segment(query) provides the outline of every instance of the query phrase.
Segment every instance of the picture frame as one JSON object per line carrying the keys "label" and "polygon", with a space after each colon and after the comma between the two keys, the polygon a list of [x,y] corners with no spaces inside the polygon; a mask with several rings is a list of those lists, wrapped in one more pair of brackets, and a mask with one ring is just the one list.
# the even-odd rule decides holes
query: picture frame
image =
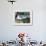
{"label": "picture frame", "polygon": [[17,10],[19,11],[15,11],[14,20],[14,25],[19,26],[27,26],[30,25],[28,26],[32,25],[33,20],[31,19],[33,19],[33,15],[31,10]]}

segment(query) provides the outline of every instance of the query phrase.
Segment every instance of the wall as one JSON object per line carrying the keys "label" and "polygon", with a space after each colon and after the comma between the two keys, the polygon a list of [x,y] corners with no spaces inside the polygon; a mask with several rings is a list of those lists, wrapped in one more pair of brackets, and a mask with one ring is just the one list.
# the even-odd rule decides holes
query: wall
{"label": "wall", "polygon": [[[34,40],[41,41],[39,40],[44,40],[42,41],[46,40],[46,35],[45,37],[46,33],[46,20],[45,22],[46,18],[46,1],[44,0],[17,0],[15,4],[14,2],[13,6],[11,3],[7,2],[7,0],[0,0],[0,40],[12,40],[10,39],[14,40],[17,36],[18,32],[25,32],[31,34],[31,38]],[[14,14],[16,10],[23,10],[21,9],[25,10],[30,9],[28,10],[33,10],[33,25],[31,26],[16,26],[11,24],[13,21],[12,22]]]}

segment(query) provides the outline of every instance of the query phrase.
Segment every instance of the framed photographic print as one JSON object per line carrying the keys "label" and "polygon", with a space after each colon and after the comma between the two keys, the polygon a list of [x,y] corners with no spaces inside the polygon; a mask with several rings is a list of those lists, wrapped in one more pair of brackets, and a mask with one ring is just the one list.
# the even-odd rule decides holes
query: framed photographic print
{"label": "framed photographic print", "polygon": [[16,25],[32,25],[32,11],[16,11],[15,14],[14,18],[15,24]]}

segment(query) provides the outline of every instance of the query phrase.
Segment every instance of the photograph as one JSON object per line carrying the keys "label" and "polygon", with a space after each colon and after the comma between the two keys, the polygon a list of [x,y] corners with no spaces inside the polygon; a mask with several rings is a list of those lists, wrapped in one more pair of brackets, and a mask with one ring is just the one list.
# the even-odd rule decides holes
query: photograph
{"label": "photograph", "polygon": [[31,13],[27,11],[25,12],[26,11],[22,12],[23,11],[19,12],[16,12],[15,17],[15,21],[16,25],[31,25],[32,23],[32,13]]}

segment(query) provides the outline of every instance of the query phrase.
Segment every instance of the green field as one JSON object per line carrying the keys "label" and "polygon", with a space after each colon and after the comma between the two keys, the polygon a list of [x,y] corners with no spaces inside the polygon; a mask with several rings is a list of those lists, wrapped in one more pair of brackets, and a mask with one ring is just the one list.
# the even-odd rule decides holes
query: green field
{"label": "green field", "polygon": [[20,20],[18,19],[15,21],[18,23],[30,23],[30,18],[27,18],[23,19]]}

